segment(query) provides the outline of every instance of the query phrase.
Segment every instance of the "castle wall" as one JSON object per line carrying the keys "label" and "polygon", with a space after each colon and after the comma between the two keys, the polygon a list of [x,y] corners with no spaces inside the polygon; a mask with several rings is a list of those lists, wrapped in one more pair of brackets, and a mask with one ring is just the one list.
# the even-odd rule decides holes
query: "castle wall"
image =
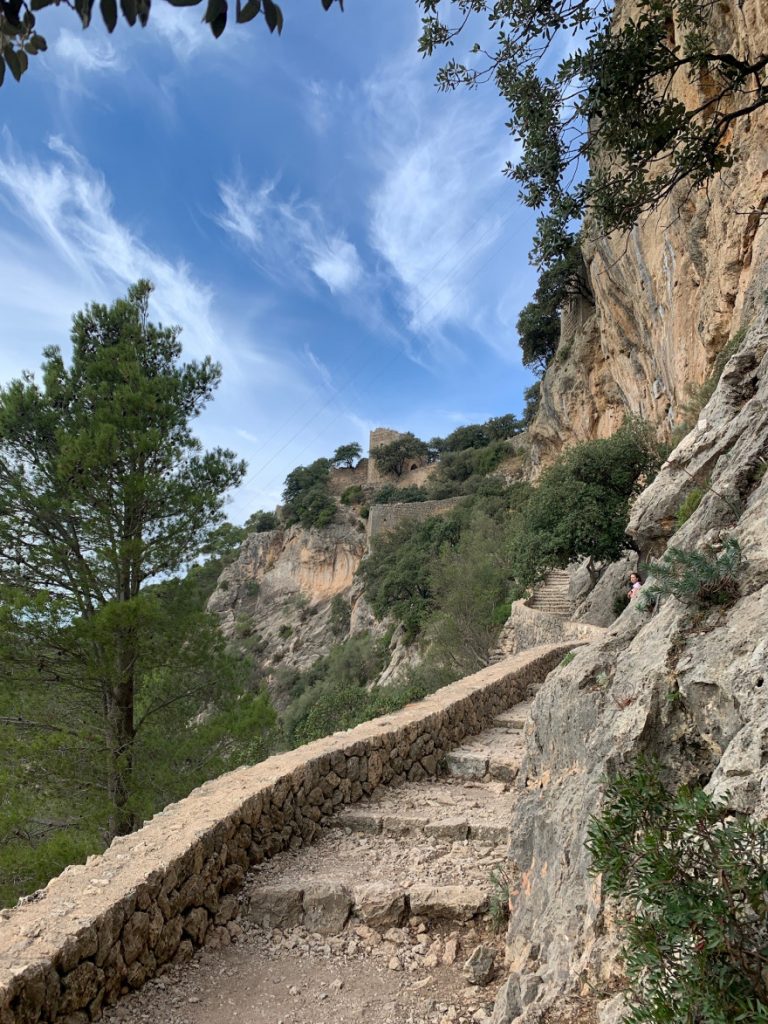
{"label": "castle wall", "polygon": [[355,485],[364,486],[368,483],[368,459],[363,457],[354,468],[333,468],[330,472],[330,492],[338,498],[348,487]]}
{"label": "castle wall", "polygon": [[539,647],[465,678],[404,709],[210,781],[179,802],[166,808],[136,833],[115,839],[105,853],[66,869],[34,897],[10,911],[0,911],[0,1024],[84,1024],[101,1016],[102,1006],[114,1004],[120,995],[142,986],[164,963],[188,959],[196,948],[217,937],[240,909],[236,896],[250,867],[281,851],[311,842],[339,805],[355,802],[386,784],[435,776],[446,752],[490,724],[499,712],[531,696],[574,643]]}
{"label": "castle wall", "polygon": [[367,524],[367,536],[371,539],[393,530],[406,522],[421,522],[438,515],[443,515],[451,511],[462,499],[461,496],[431,501],[374,505],[370,508]]}
{"label": "castle wall", "polygon": [[[405,434],[388,428],[376,428],[370,432],[368,468],[368,485],[381,487],[389,484],[396,487],[413,486],[420,486],[432,472],[433,466],[427,465],[423,459],[412,460],[399,477],[393,475],[381,473],[378,469],[374,455],[375,450],[391,443]],[[412,464],[415,468],[411,469]]]}

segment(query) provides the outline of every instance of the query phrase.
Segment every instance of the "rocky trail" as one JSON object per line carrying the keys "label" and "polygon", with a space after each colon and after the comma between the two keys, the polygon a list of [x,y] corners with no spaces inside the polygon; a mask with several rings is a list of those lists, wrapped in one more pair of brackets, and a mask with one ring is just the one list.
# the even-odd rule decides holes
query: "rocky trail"
{"label": "rocky trail", "polygon": [[490,1019],[496,987],[503,980],[503,929],[491,908],[506,899],[497,873],[505,858],[510,822],[524,753],[523,734],[531,706],[525,702],[497,716],[493,726],[448,754],[441,777],[383,790],[353,807],[344,807],[315,844],[281,854],[253,869],[241,895],[240,914],[186,961],[169,965],[164,973],[105,1013],[105,1020],[137,1024],[307,1024],[479,1024]]}

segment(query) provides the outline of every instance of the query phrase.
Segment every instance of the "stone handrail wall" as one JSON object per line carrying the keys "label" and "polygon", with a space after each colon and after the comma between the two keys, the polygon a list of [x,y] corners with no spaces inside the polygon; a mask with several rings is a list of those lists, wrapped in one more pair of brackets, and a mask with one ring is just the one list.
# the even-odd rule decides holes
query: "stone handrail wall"
{"label": "stone handrail wall", "polygon": [[498,712],[532,695],[574,642],[535,648],[463,679],[402,710],[212,780],[161,812],[136,833],[115,839],[104,854],[90,857],[85,865],[70,866],[48,886],[12,910],[0,911],[0,1024],[83,1024],[100,1018],[103,1006],[113,1004],[121,994],[139,987],[165,963],[186,958],[238,913],[237,893],[250,866],[283,850],[311,842],[339,804],[354,802],[387,784],[437,775],[445,752],[490,724]]}
{"label": "stone handrail wall", "polygon": [[383,504],[371,506],[366,527],[367,535],[371,539],[393,530],[405,522],[420,522],[438,515],[447,514],[462,500],[461,496],[450,498],[418,502]]}

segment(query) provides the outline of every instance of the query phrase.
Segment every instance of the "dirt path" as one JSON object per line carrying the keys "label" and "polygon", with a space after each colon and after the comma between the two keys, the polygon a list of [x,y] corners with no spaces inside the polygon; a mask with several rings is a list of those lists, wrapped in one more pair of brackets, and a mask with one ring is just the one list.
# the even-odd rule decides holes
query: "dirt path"
{"label": "dirt path", "polygon": [[[449,754],[444,778],[414,783],[384,791],[380,797],[341,810],[334,824],[315,845],[280,855],[253,870],[242,893],[240,917],[228,925],[229,944],[200,949],[188,962],[170,965],[165,973],[105,1012],[105,1020],[141,1024],[346,1024],[363,1020],[368,1024],[480,1024],[489,1020],[496,990],[503,979],[503,933],[495,930],[489,907],[498,896],[490,873],[504,860],[516,780],[523,757],[522,730],[530,710],[526,703],[500,715],[493,727]],[[478,946],[480,964],[470,971],[464,964]]]}

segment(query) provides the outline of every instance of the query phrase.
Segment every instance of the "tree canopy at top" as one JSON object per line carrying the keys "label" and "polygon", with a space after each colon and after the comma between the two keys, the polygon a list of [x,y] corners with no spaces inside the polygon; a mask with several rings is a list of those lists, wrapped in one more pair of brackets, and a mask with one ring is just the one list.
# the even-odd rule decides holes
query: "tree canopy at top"
{"label": "tree canopy at top", "polygon": [[[65,5],[77,14],[84,29],[90,25],[95,0],[0,0],[0,86],[4,81],[6,66],[18,82],[27,69],[29,57],[47,50],[46,38],[37,32],[36,13],[47,7]],[[281,32],[284,20],[281,8],[274,0],[235,0],[235,19],[238,24],[248,23],[261,13],[270,32]],[[203,21],[209,25],[214,36],[218,38],[225,29],[230,11],[229,0],[207,0]],[[150,18],[151,0],[119,0],[119,7],[125,21],[132,27],[138,22],[144,28]],[[118,22],[118,0],[99,0],[99,9],[105,25],[111,34]],[[198,6],[203,0],[166,0],[176,7]],[[320,0],[326,12],[336,3],[343,9],[344,0]]]}
{"label": "tree canopy at top", "polygon": [[654,208],[682,182],[695,189],[734,161],[730,135],[733,123],[768,103],[767,53],[739,52],[715,30],[716,8],[707,0],[637,0],[630,15],[617,15],[614,4],[603,0],[416,0],[424,14],[420,50],[428,55],[461,39],[466,54],[469,30],[484,41],[473,43],[466,63],[452,58],[439,70],[438,85],[445,90],[493,81],[509,108],[508,129],[522,144],[522,156],[515,165],[507,164],[507,174],[520,184],[524,203],[542,212],[533,251],[534,262],[545,265],[563,256],[572,241],[571,224],[589,209],[598,226],[605,231],[630,228],[644,211]]}

